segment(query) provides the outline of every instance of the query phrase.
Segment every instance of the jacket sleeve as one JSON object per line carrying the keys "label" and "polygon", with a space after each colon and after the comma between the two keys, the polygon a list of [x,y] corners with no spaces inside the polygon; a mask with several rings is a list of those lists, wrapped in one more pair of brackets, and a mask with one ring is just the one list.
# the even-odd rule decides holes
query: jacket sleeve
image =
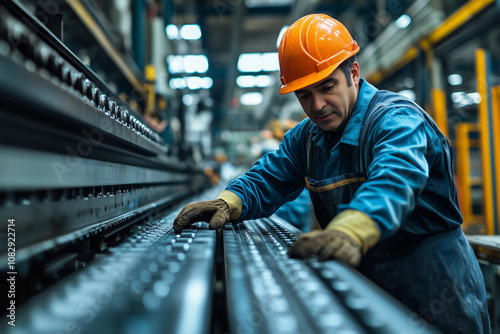
{"label": "jacket sleeve", "polygon": [[257,161],[250,170],[229,184],[226,189],[233,192],[238,195],[242,203],[242,211],[238,220],[251,219],[270,216],[283,204],[296,198],[304,188],[305,148],[305,142],[307,139],[307,129],[306,122],[303,121],[286,133],[278,150],[266,154]]}
{"label": "jacket sleeve", "polygon": [[367,179],[358,190],[350,203],[339,208],[340,210],[353,209],[364,212],[374,220],[381,232],[381,240],[394,234],[405,220],[414,210],[419,196],[425,187],[429,177],[429,172],[433,157],[432,140],[429,139],[426,129],[428,125],[424,118],[411,109],[401,108],[388,111],[371,126],[366,147],[367,160],[368,164]]}

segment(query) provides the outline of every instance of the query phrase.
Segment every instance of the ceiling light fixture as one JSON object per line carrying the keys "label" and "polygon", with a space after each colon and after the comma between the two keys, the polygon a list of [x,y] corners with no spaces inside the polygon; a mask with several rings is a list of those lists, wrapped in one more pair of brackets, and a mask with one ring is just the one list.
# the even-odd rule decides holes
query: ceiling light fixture
{"label": "ceiling light fixture", "polygon": [[250,92],[243,94],[240,98],[240,103],[243,105],[258,105],[262,103],[263,99],[263,94],[259,92]]}
{"label": "ceiling light fixture", "polygon": [[197,40],[201,38],[201,30],[199,25],[195,24],[186,24],[188,25],[183,25],[180,31],[180,35],[182,39],[189,40]]}
{"label": "ceiling light fixture", "polygon": [[411,17],[406,14],[402,14],[395,22],[395,25],[400,29],[404,29],[409,26],[412,20],[411,21]]}
{"label": "ceiling light fixture", "polygon": [[240,54],[238,61],[237,67],[240,72],[250,72],[273,71],[278,71],[279,69],[278,52],[270,52],[268,53],[246,53]]}

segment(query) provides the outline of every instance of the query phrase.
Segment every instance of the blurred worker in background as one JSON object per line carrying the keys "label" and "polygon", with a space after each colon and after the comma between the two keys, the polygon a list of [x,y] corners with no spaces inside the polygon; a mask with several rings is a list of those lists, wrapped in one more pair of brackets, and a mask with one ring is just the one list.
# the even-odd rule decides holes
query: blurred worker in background
{"label": "blurred worker in background", "polygon": [[155,100],[155,105],[151,107],[149,111],[144,113],[144,117],[146,124],[159,134],[167,145],[171,144],[171,136],[170,131],[171,131],[168,120],[168,104],[165,98],[157,94]]}
{"label": "blurred worker in background", "polygon": [[462,220],[452,170],[452,154],[450,144],[429,116],[418,106],[403,96],[387,91],[380,91],[360,77],[360,70],[355,55],[360,49],[342,23],[326,15],[316,14],[303,17],[288,28],[281,41],[279,52],[281,76],[280,94],[294,92],[308,117],[285,135],[279,149],[262,157],[249,171],[235,180],[214,200],[187,204],[173,223],[177,232],[200,220],[208,221],[211,228],[221,229],[226,222],[235,222],[269,216],[285,203],[296,198],[305,187],[309,190],[316,217],[323,230],[302,234],[289,251],[291,256],[301,258],[316,256],[321,259],[338,259],[354,267],[420,315],[444,333],[490,333],[485,287],[478,263],[461,229]]}

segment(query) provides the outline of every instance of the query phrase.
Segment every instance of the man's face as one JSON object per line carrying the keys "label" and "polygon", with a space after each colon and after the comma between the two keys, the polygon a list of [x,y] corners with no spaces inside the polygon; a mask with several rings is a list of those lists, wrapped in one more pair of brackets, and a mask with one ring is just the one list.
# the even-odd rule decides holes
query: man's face
{"label": "man's face", "polygon": [[330,76],[318,82],[296,91],[295,93],[303,109],[309,118],[322,129],[326,131],[341,131],[345,128],[357,99],[357,95],[359,86],[359,65],[355,62],[351,68],[350,77],[351,75],[351,86],[347,86],[347,81],[345,76],[341,69],[337,68]]}

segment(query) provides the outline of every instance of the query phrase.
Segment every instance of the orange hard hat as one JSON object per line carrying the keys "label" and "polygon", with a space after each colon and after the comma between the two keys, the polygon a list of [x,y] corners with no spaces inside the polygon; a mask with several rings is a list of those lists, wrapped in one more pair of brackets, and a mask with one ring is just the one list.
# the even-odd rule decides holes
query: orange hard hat
{"label": "orange hard hat", "polygon": [[291,25],[285,32],[280,43],[279,52],[280,74],[281,84],[279,94],[284,94],[295,91],[322,80],[327,77],[344,61],[358,52],[359,47],[343,24],[327,15],[323,14],[311,14],[301,18]]}

